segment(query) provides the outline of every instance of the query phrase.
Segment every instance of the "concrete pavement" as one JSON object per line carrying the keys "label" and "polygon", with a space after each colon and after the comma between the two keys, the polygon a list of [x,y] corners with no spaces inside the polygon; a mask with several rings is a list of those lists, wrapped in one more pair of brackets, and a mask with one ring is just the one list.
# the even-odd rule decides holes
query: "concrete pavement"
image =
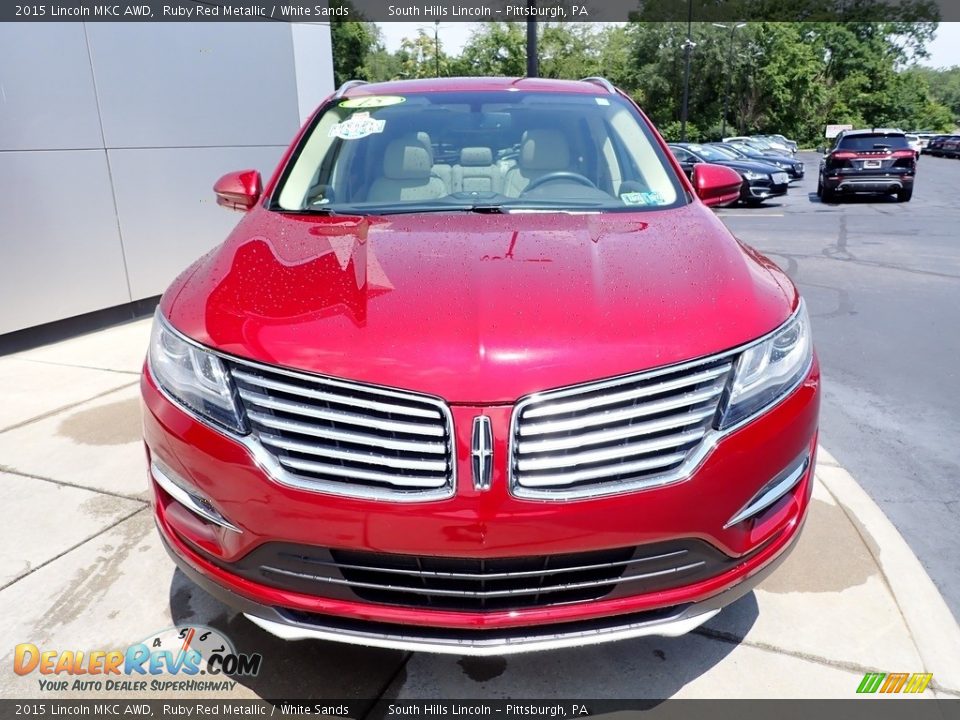
{"label": "concrete pavement", "polygon": [[[852,697],[866,672],[933,672],[932,694],[960,696],[960,629],[911,550],[879,509],[828,453],[821,454],[810,517],[794,554],[756,590],[687,637],[646,638],[579,649],[497,658],[476,659],[376,650],[311,641],[285,643],[270,636],[186,581],[161,548],[149,512],[136,383],[150,325],[145,319],[0,359],[0,391],[5,399],[0,427],[0,518],[7,540],[0,554],[0,693],[4,697],[40,697],[37,673],[21,677],[11,672],[14,644],[28,641],[45,648],[94,650],[128,646],[175,624],[204,624],[227,634],[241,651],[263,653],[263,671],[254,679],[242,679],[217,697],[293,697],[323,699],[534,697],[654,698],[781,697]],[[85,693],[53,692],[42,697],[79,697]]]}

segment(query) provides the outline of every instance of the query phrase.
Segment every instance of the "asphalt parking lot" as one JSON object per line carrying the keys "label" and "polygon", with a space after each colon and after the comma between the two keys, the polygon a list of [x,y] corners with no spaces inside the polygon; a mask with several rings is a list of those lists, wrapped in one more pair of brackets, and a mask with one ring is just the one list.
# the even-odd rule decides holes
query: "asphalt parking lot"
{"label": "asphalt parking lot", "polygon": [[[175,568],[161,547],[150,516],[146,472],[139,432],[138,374],[149,330],[148,318],[0,358],[0,501],[0,521],[13,541],[0,548],[0,666],[11,668],[14,643],[31,642],[43,648],[92,650],[125,647],[176,624],[209,626],[228,636],[241,651],[262,653],[264,670],[255,677],[238,678],[217,697],[333,699],[424,698],[582,698],[851,697],[866,671],[933,672],[932,693],[960,698],[960,630],[912,554],[860,486],[888,513],[958,615],[957,488],[956,414],[957,296],[960,255],[951,242],[960,217],[949,196],[960,178],[960,162],[923,158],[915,199],[906,206],[880,199],[825,206],[814,197],[816,156],[807,155],[809,175],[783,199],[756,209],[727,208],[718,212],[741,238],[772,256],[797,280],[809,303],[824,373],[823,432],[811,513],[796,550],[762,585],[695,632],[680,638],[653,637],[546,653],[477,659],[369,649],[322,642],[277,640],[193,585]],[[0,673],[2,697],[102,697],[103,692],[40,691],[37,676]]]}
{"label": "asphalt parking lot", "polygon": [[790,274],[807,299],[824,376],[820,442],[851,472],[903,534],[943,594],[955,617],[960,617],[960,482],[960,269],[960,160],[922,156],[912,201],[901,205],[894,198],[860,197],[827,206],[815,196],[818,154],[801,152],[806,171],[805,179],[792,185],[787,196],[755,209],[726,208],[718,212],[735,235],[770,256]]}

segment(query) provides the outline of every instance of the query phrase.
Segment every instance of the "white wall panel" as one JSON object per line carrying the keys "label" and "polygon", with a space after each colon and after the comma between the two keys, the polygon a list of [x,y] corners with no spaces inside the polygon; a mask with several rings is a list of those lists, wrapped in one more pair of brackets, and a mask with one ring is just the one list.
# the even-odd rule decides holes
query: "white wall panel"
{"label": "white wall panel", "polygon": [[57,149],[77,149],[102,147],[97,107],[83,23],[0,23],[0,150]]}
{"label": "white wall panel", "polygon": [[177,147],[287,144],[297,128],[298,108],[290,26],[285,23],[220,23],[200,22],[196,23],[89,23],[87,29],[107,147]]}
{"label": "white wall panel", "polygon": [[160,294],[179,273],[197,258],[224,240],[242,214],[216,205],[212,184],[225,172],[251,168],[260,170],[265,177],[272,172],[285,147],[120,149],[109,151],[132,299],[136,300]]}
{"label": "white wall panel", "polygon": [[0,152],[0,334],[128,302],[129,297],[104,150],[81,150],[77,151]]}

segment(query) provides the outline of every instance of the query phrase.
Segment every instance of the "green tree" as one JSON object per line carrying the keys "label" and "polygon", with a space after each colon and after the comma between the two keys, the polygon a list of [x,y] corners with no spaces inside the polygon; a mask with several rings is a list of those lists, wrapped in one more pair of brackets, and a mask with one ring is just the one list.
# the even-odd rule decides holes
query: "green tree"
{"label": "green tree", "polygon": [[442,41],[427,33],[424,29],[419,29],[416,38],[404,38],[396,55],[398,60],[399,76],[403,78],[417,78],[442,77],[450,75],[450,60],[443,50]]}
{"label": "green tree", "polygon": [[[330,27],[333,62],[334,82],[338,86],[350,79],[368,79],[367,70],[367,61],[370,54],[383,48],[380,30],[374,23],[354,20],[347,21],[335,16],[331,18]],[[345,5],[350,8],[350,17],[360,16],[347,1],[330,2],[331,7]]]}

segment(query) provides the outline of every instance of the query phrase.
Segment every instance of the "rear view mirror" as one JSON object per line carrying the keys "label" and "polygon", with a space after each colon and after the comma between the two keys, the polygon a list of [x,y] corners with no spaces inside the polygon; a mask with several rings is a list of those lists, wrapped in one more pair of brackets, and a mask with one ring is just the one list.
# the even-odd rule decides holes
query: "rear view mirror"
{"label": "rear view mirror", "polygon": [[728,167],[706,163],[699,163],[694,165],[691,179],[697,195],[705,205],[710,206],[724,205],[735,201],[739,198],[743,181],[740,174]]}
{"label": "rear view mirror", "polygon": [[255,170],[245,170],[228,173],[217,180],[213,187],[219,205],[235,210],[246,211],[253,207],[259,199],[262,192],[262,183],[260,173]]}

